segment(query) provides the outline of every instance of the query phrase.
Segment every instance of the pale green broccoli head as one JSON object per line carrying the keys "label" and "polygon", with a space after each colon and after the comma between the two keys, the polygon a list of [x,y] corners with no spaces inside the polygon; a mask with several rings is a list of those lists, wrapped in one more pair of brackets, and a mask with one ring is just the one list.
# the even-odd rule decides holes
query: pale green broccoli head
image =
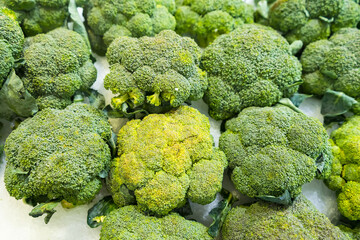
{"label": "pale green broccoli head", "polygon": [[269,25],[275,29],[281,31],[290,43],[297,40],[301,40],[305,45],[318,40],[328,38],[332,32],[337,32],[340,28],[355,27],[360,21],[360,6],[352,0],[277,0],[271,7],[269,11]]}
{"label": "pale green broccoli head", "polygon": [[360,220],[360,159],[360,116],[354,116],[349,119],[339,128],[333,132],[332,131],[331,137],[333,141],[333,149],[334,161],[332,165],[332,170],[330,178],[326,182],[330,189],[338,192],[338,208],[343,215],[351,220]]}
{"label": "pale green broccoli head", "polygon": [[168,106],[173,107],[177,107],[187,101],[197,100],[202,98],[205,91],[208,85],[207,78],[207,74],[199,68],[201,50],[194,41],[189,38],[181,37],[172,31],[168,30],[162,32],[154,37],[143,37],[138,39],[129,37],[121,37],[115,40],[110,46],[107,53],[107,58],[111,66],[109,74],[105,77],[104,84],[105,88],[110,90],[117,95],[112,101],[113,108],[121,110],[124,103],[128,104],[134,108],[139,107],[146,108],[148,105],[160,108]]}
{"label": "pale green broccoli head", "polygon": [[27,90],[37,99],[37,103],[40,109],[51,107],[54,108],[64,108],[71,103],[71,99],[77,90],[82,90],[84,91],[90,87],[96,79],[97,73],[96,69],[90,59],[90,51],[81,35],[73,31],[62,28],[58,28],[46,34],[41,34],[27,39],[24,50],[24,59],[25,61],[23,73],[21,77]]}
{"label": "pale green broccoli head", "polygon": [[86,22],[89,27],[90,42],[94,51],[102,55],[104,55],[108,46],[110,45],[112,41],[118,37],[123,36],[141,37],[144,36],[153,36],[163,30],[175,30],[176,22],[174,17],[172,14],[175,9],[175,0],[132,0],[128,1],[120,0],[90,0],[85,7],[85,14]]}
{"label": "pale green broccoli head", "polygon": [[301,194],[295,201],[292,206],[287,207],[265,202],[258,202],[248,207],[244,206],[240,206],[232,209],[226,219],[223,228],[222,232],[224,240],[234,240],[247,239],[251,240],[260,239],[276,239],[280,240],[295,239],[325,239],[348,240],[353,239],[347,234],[342,232],[338,227],[334,226],[326,216],[318,211],[313,204]]}
{"label": "pale green broccoli head", "polygon": [[176,26],[176,30],[180,35],[193,37],[201,47],[205,47],[214,41],[219,36],[230,32],[239,26],[245,23],[253,23],[253,7],[241,0],[226,0],[222,1],[210,0],[191,0],[187,1],[178,2],[178,7],[175,16],[177,24]]}
{"label": "pale green broccoli head", "polygon": [[161,217],[148,216],[141,212],[137,206],[126,206],[113,211],[106,217],[101,230],[100,240],[109,240],[132,239],[141,239],[156,240],[160,239],[189,240],[211,240],[212,238],[208,235],[206,227],[201,224],[194,221],[188,220],[175,213],[159,218]]}
{"label": "pale green broccoli head", "polygon": [[226,122],[226,131],[221,135],[219,145],[220,149],[226,154],[229,162],[229,166],[232,171],[231,178],[234,183],[236,188],[242,193],[251,197],[256,197],[271,196],[278,197],[283,195],[288,192],[292,199],[300,194],[302,185],[313,180],[316,175],[320,178],[327,178],[331,172],[330,167],[332,159],[331,148],[329,143],[327,134],[321,123],[315,119],[294,111],[286,106],[278,105],[274,107],[267,107],[263,108],[255,107],[244,109],[237,117]]}
{"label": "pale green broccoli head", "polygon": [[342,92],[352,97],[356,98],[360,97],[360,30],[353,28],[346,28],[338,31],[328,40],[322,40],[311,43],[305,49],[301,57],[301,61],[303,68],[303,78],[304,82],[301,87],[303,92],[320,96],[324,95],[327,90],[330,89]]}
{"label": "pale green broccoli head", "polygon": [[107,143],[111,137],[111,128],[105,116],[98,110],[88,105],[82,104],[74,104],[63,110],[51,109],[46,109],[38,113],[32,118],[27,119],[19,125],[17,129],[12,132],[6,140],[5,149],[6,156],[5,185],[10,195],[18,199],[26,199],[35,202],[58,201],[65,200],[75,205],[88,203],[92,200],[102,187],[101,177],[109,170],[111,156],[110,149]]}
{"label": "pale green broccoli head", "polygon": [[209,132],[210,128],[209,122],[205,115],[200,114],[197,110],[186,106],[182,106],[177,109],[165,114],[150,114],[142,120],[133,120],[129,122],[118,132],[118,157],[113,160],[108,184],[113,196],[115,203],[121,206],[128,204],[127,199],[128,191],[124,191],[124,186],[134,193],[138,204],[141,208],[160,215],[164,215],[174,209],[183,205],[187,199],[200,204],[207,204],[213,201],[217,192],[221,190],[224,168],[228,165],[224,153],[213,147],[213,140]]}
{"label": "pale green broccoli head", "polygon": [[275,31],[268,27],[254,24],[245,24],[229,34],[226,34],[219,37],[210,45],[204,51],[201,62],[202,67],[208,74],[209,86],[205,94],[205,100],[209,105],[211,117],[218,120],[231,118],[245,108],[252,106],[270,106],[276,103],[283,97],[290,97],[297,91],[298,87],[301,83],[301,65],[295,56],[291,55],[291,48],[287,41],[279,34]]}

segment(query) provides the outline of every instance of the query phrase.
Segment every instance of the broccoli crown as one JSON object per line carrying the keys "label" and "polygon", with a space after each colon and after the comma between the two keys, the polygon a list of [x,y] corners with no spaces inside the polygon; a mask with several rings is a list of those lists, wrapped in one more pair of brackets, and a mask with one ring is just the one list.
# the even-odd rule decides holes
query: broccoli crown
{"label": "broccoli crown", "polygon": [[219,37],[210,45],[204,51],[201,61],[202,69],[208,72],[209,86],[205,94],[205,101],[209,104],[210,110],[210,116],[217,120],[230,118],[234,116],[246,107],[255,106],[270,106],[276,103],[283,97],[290,97],[296,92],[301,81],[301,65],[297,58],[291,54],[291,48],[287,41],[279,34],[271,28],[255,24],[244,24],[229,34],[225,34]]}
{"label": "broccoli crown", "polygon": [[338,227],[334,226],[326,216],[318,211],[312,203],[301,194],[295,201],[292,206],[288,207],[265,202],[258,202],[248,207],[244,206],[240,206],[232,209],[228,215],[225,221],[222,232],[224,240],[235,240],[246,239],[250,240],[261,239],[275,239],[279,240],[296,239],[325,239],[348,240],[353,239],[347,234],[342,232]]}
{"label": "broccoli crown", "polygon": [[118,96],[113,99],[112,103],[115,108],[121,109],[121,105],[126,102],[135,107],[145,105],[150,105],[158,107],[169,105],[176,108],[186,101],[201,99],[208,85],[207,78],[207,74],[198,67],[201,53],[201,50],[191,38],[181,37],[171,30],[166,30],[153,37],[146,36],[141,38],[121,37],[115,40],[110,46],[107,53],[107,57],[111,67],[110,73],[105,77],[104,84],[105,88],[110,90]]}
{"label": "broccoli crown", "polygon": [[77,90],[86,90],[95,82],[97,75],[96,69],[90,59],[90,52],[83,38],[78,33],[62,28],[58,28],[46,34],[41,34],[27,39],[24,50],[24,56],[25,62],[22,80],[27,89],[37,100],[38,105],[40,109],[49,108],[64,108],[71,103],[71,99]]}
{"label": "broccoli crown", "polygon": [[337,32],[340,28],[355,27],[360,21],[360,6],[352,0],[277,0],[272,6],[269,11],[269,25],[277,30],[281,31],[290,43],[296,40],[302,40],[305,45],[318,40],[328,38],[332,32]]}
{"label": "broccoli crown", "polygon": [[177,109],[165,114],[150,114],[142,120],[133,120],[129,122],[118,132],[118,157],[113,160],[110,172],[109,186],[116,204],[123,206],[128,203],[124,200],[126,196],[122,188],[125,186],[134,193],[139,206],[159,215],[165,215],[175,208],[180,207],[184,204],[187,198],[196,203],[207,204],[214,200],[217,192],[221,190],[224,169],[227,163],[224,153],[213,147],[213,140],[210,134],[210,124],[206,116],[199,113],[196,109],[186,106],[182,106]]}
{"label": "broccoli crown", "polygon": [[360,30],[355,28],[344,28],[335,33],[329,40],[322,40],[309,44],[305,49],[301,57],[301,61],[303,68],[303,77],[304,83],[302,86],[302,91],[311,94],[322,95],[329,89],[343,92],[348,95],[355,98],[360,97]]}
{"label": "broccoli crown", "polygon": [[351,220],[360,220],[360,150],[359,146],[360,142],[360,116],[354,116],[349,119],[338,129],[332,132],[331,137],[333,141],[333,149],[334,160],[332,166],[332,172],[330,177],[326,181],[329,188],[338,192],[338,208],[343,215]]}
{"label": "broccoli crown", "polygon": [[288,191],[293,199],[301,193],[301,186],[315,177],[317,170],[317,162],[322,160],[321,174],[317,174],[319,178],[327,178],[331,172],[330,167],[332,159],[331,148],[326,131],[318,120],[297,112],[283,105],[277,105],[274,107],[267,107],[263,108],[255,107],[244,109],[237,117],[226,122],[226,131],[221,135],[219,145],[220,149],[225,153],[229,161],[229,166],[232,171],[231,177],[237,189],[242,193],[251,197],[272,196],[278,197]]}
{"label": "broccoli crown", "polygon": [[113,211],[106,217],[101,230],[100,240],[141,239],[154,240],[211,240],[212,238],[208,235],[206,227],[201,224],[194,221],[188,220],[175,213],[166,216],[161,218],[145,215],[135,206],[126,206]]}
{"label": "broccoli crown", "polygon": [[201,47],[205,47],[215,40],[220,35],[228,33],[232,31],[239,26],[245,23],[254,23],[253,14],[254,14],[253,7],[242,0],[225,0],[221,1],[211,0],[184,0],[178,2],[178,7],[175,16],[177,24],[176,27],[176,31],[181,35],[190,36],[195,39]]}
{"label": "broccoli crown", "polygon": [[85,7],[85,17],[89,28],[90,41],[94,50],[95,51],[100,54],[105,54],[107,48],[115,38],[122,36],[130,36],[134,37],[153,36],[163,30],[175,30],[176,23],[175,18],[172,14],[175,9],[175,0],[130,0],[126,1],[122,0],[90,0]]}
{"label": "broccoli crown", "polygon": [[63,110],[51,109],[46,109],[38,113],[32,118],[27,119],[19,125],[17,129],[12,132],[6,140],[5,149],[7,163],[5,171],[5,185],[10,195],[18,199],[24,198],[29,199],[65,200],[74,204],[83,204],[91,201],[102,187],[100,175],[109,169],[111,157],[110,149],[107,143],[111,137],[111,128],[105,116],[99,111],[89,105],[81,104],[73,104]]}

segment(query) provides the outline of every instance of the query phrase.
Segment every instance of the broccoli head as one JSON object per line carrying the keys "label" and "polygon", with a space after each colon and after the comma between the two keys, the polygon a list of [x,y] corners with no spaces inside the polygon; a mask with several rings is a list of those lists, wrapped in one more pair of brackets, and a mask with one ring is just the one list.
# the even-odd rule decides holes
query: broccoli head
{"label": "broccoli head", "polygon": [[173,213],[162,218],[158,217],[148,216],[141,212],[137,206],[126,206],[113,211],[106,217],[101,230],[100,240],[132,239],[140,239],[157,240],[161,239],[196,240],[211,240],[212,238],[208,235],[206,227],[201,224],[194,221],[188,220],[175,213]]}
{"label": "broccoli head", "polygon": [[245,23],[254,23],[253,14],[254,14],[253,7],[242,0],[225,0],[221,1],[209,0],[184,0],[178,2],[178,7],[175,16],[177,24],[176,26],[176,30],[180,35],[189,36],[195,39],[200,46],[205,47],[215,40],[220,35],[228,33],[232,31],[239,26]]}
{"label": "broccoli head", "polygon": [[196,109],[186,106],[182,106],[177,109],[165,114],[150,114],[142,120],[133,120],[129,122],[118,132],[118,157],[112,163],[108,185],[113,194],[114,202],[120,206],[128,204],[126,200],[128,192],[125,188],[134,192],[138,204],[141,208],[160,215],[165,215],[172,210],[185,204],[187,198],[196,203],[207,204],[214,200],[217,192],[221,190],[224,168],[228,165],[224,153],[213,147],[213,141],[210,131],[209,121],[206,116],[199,113]]}
{"label": "broccoli head", "polygon": [[221,135],[219,145],[220,149],[225,153],[229,161],[229,167],[232,171],[231,178],[234,183],[236,188],[242,193],[251,197],[256,197],[271,196],[278,197],[288,193],[293,198],[300,194],[302,185],[313,180],[317,173],[317,178],[326,178],[330,175],[332,158],[331,149],[327,133],[320,122],[316,119],[295,111],[284,105],[277,105],[274,107],[267,107],[263,108],[255,107],[244,109],[237,117],[226,122],[226,131]]}
{"label": "broccoli head", "polygon": [[287,41],[279,34],[271,28],[255,24],[244,24],[229,34],[225,34],[219,37],[210,45],[204,51],[201,61],[202,69],[208,72],[209,87],[205,93],[204,100],[209,104],[210,112],[210,116],[217,120],[230,118],[234,116],[246,107],[255,106],[270,106],[278,102],[281,98],[292,96],[298,89],[298,87],[301,83],[301,65],[297,58],[291,54],[291,48]]}
{"label": "broccoli head", "polygon": [[249,206],[240,206],[232,209],[226,218],[222,232],[224,240],[233,240],[246,239],[250,240],[261,239],[275,239],[279,240],[296,239],[322,239],[351,240],[352,238],[347,234],[342,232],[338,227],[334,226],[326,216],[318,211],[313,204],[301,194],[295,201],[292,206],[288,207],[266,202],[258,202]]}
{"label": "broccoli head", "polygon": [[306,47],[301,57],[301,61],[303,68],[303,77],[304,83],[301,87],[303,92],[320,96],[325,94],[328,89],[343,92],[351,97],[358,98],[360,97],[360,30],[355,28],[346,28],[338,31],[328,40],[320,40],[310,44]]}
{"label": "broccoli head", "polygon": [[121,37],[115,40],[110,46],[107,53],[107,57],[110,64],[110,73],[105,77],[104,84],[105,88],[110,90],[118,96],[112,99],[113,107],[121,110],[124,103],[126,103],[134,108],[139,107],[146,109],[150,112],[155,112],[159,109],[170,107],[177,107],[187,101],[196,100],[201,99],[208,85],[207,78],[207,74],[198,67],[199,65],[201,50],[192,39],[185,37],[181,37],[171,30],[166,30],[153,37],[146,36],[141,38]]}
{"label": "broccoli head", "polygon": [[87,91],[95,81],[97,76],[97,72],[90,58],[90,51],[81,35],[73,31],[68,30],[64,28],[58,28],[46,34],[40,34],[34,37],[27,38],[24,50],[24,58],[25,62],[22,75],[22,80],[26,88],[36,99],[40,109],[49,108],[64,108],[71,103],[71,99],[77,90]]}
{"label": "broccoli head", "polygon": [[110,149],[107,143],[110,139],[112,134],[110,125],[104,114],[89,105],[81,104],[73,104],[63,110],[51,109],[46,109],[38,113],[32,118],[28,118],[13,131],[6,140],[5,149],[6,156],[5,185],[10,195],[18,199],[26,199],[31,203],[64,200],[75,205],[84,204],[90,202],[100,190],[102,186],[101,178],[104,178],[110,166],[111,154]]}
{"label": "broccoli head", "polygon": [[108,46],[110,45],[112,41],[118,37],[123,36],[141,37],[144,36],[153,36],[163,30],[175,30],[176,22],[174,17],[172,14],[175,10],[175,0],[130,0],[126,1],[122,0],[90,0],[85,7],[85,14],[86,22],[89,28],[88,31],[91,44],[94,51],[102,55],[104,55]]}
{"label": "broccoli head", "polygon": [[360,141],[360,116],[354,116],[349,119],[338,129],[332,132],[331,137],[333,141],[333,149],[334,160],[332,166],[332,172],[330,177],[326,181],[329,188],[338,192],[338,207],[341,213],[350,220],[360,220],[360,147],[359,149]]}
{"label": "broccoli head", "polygon": [[305,45],[318,40],[328,38],[332,32],[337,32],[340,28],[355,27],[360,21],[360,6],[352,0],[277,0],[272,6],[269,11],[269,25],[275,29],[282,32],[290,43],[296,40],[301,40]]}

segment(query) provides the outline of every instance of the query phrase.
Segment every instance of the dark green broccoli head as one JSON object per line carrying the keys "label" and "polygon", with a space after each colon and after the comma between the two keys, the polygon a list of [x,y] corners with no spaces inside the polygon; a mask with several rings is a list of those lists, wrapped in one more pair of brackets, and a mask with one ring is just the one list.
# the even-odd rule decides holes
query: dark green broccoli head
{"label": "dark green broccoli head", "polygon": [[355,27],[360,21],[360,6],[352,0],[277,0],[272,6],[269,11],[269,25],[275,29],[280,31],[283,33],[290,43],[296,40],[302,40],[305,45],[318,40],[328,38],[332,32],[337,32],[340,28]]}
{"label": "dark green broccoli head", "polygon": [[26,88],[37,100],[39,108],[42,109],[50,107],[55,108],[63,108],[72,103],[71,99],[77,90],[86,90],[95,82],[97,74],[96,69],[90,59],[90,52],[83,38],[78,33],[62,28],[58,28],[46,34],[40,34],[34,37],[28,38],[25,45],[24,54],[25,64],[22,79]]}
{"label": "dark green broccoli head", "polygon": [[126,1],[122,0],[90,0],[85,7],[85,16],[87,24],[89,28],[90,41],[95,52],[104,55],[107,48],[115,38],[122,36],[131,36],[136,37],[149,36],[153,36],[163,30],[175,30],[176,22],[174,17],[172,14],[175,9],[175,0],[130,0]]}
{"label": "dark green broccoli head", "polygon": [[323,239],[346,240],[353,239],[347,234],[342,232],[338,227],[334,226],[326,216],[318,211],[313,204],[301,194],[295,201],[292,206],[287,207],[265,202],[257,202],[249,207],[243,206],[236,207],[231,210],[225,221],[222,232],[224,240],[235,240],[246,239],[250,240],[261,239],[274,239],[278,240],[299,239]]}
{"label": "dark green broccoli head", "polygon": [[205,101],[209,104],[211,117],[218,120],[231,118],[245,108],[252,106],[270,106],[274,104],[284,97],[290,97],[296,92],[301,81],[301,65],[296,57],[292,56],[290,45],[280,34],[268,27],[254,24],[245,24],[229,34],[226,34],[219,37],[210,45],[204,51],[201,62],[203,70],[208,71],[209,87],[205,94]]}
{"label": "dark green broccoli head", "polygon": [[338,208],[343,215],[351,220],[360,220],[360,147],[359,149],[360,141],[360,116],[354,116],[346,121],[340,128],[331,133],[331,137],[333,140],[333,149],[334,161],[332,165],[332,174],[326,182],[329,188],[338,192]]}
{"label": "dark green broccoli head", "polygon": [[113,160],[110,173],[109,186],[116,204],[123,206],[128,204],[124,186],[134,192],[138,205],[142,208],[160,215],[165,215],[175,208],[182,206],[188,198],[195,203],[208,204],[214,200],[217,192],[221,190],[224,168],[228,165],[224,153],[213,147],[213,140],[210,134],[209,120],[195,109],[187,106],[182,106],[177,109],[165,114],[150,114],[142,120],[133,120],[129,122],[118,132],[118,157]]}
{"label": "dark green broccoli head", "polygon": [[244,109],[237,117],[226,122],[226,131],[221,135],[219,148],[224,151],[229,161],[229,166],[232,171],[231,177],[237,189],[242,193],[251,197],[273,196],[278,197],[288,191],[293,198],[300,194],[302,185],[313,180],[316,174],[318,167],[319,172],[317,177],[322,178],[327,178],[331,172],[330,167],[332,159],[331,149],[326,131],[318,120],[297,112],[283,105],[278,105],[274,107],[267,107],[263,108],[255,107]]}
{"label": "dark green broccoli head", "polygon": [[177,24],[176,26],[176,30],[180,35],[189,36],[195,39],[201,47],[205,47],[215,40],[219,36],[230,32],[239,26],[245,23],[253,23],[253,7],[242,0],[225,0],[221,1],[211,0],[186,0],[184,1],[179,1],[177,10],[175,16]]}
{"label": "dark green broccoli head", "polygon": [[106,217],[101,230],[100,240],[135,239],[140,239],[157,240],[161,239],[192,240],[211,240],[212,238],[208,235],[206,227],[201,224],[194,221],[188,220],[175,213],[166,216],[161,218],[145,215],[135,206],[126,206],[113,211]]}
{"label": "dark green broccoli head", "polygon": [[111,67],[110,73],[106,77],[104,81],[105,89],[109,89],[118,96],[112,99],[112,104],[114,108],[121,109],[122,104],[125,102],[131,106],[136,107],[149,105],[161,108],[165,106],[178,107],[186,101],[201,99],[208,85],[206,73],[199,68],[201,50],[194,41],[189,38],[181,37],[172,31],[168,30],[162,32],[154,37],[145,37],[139,38],[121,37],[115,40],[108,49],[107,57]]}
{"label": "dark green broccoli head", "polygon": [[46,109],[21,123],[9,136],[6,141],[5,150],[6,155],[5,184],[9,194],[17,199],[50,200],[65,200],[75,205],[87,203],[91,201],[102,187],[101,177],[109,168],[111,157],[110,149],[107,143],[111,137],[111,128],[105,116],[98,110],[88,105],[82,104],[74,104],[63,110],[51,109]]}
{"label": "dark green broccoli head", "polygon": [[303,92],[320,96],[325,94],[325,92],[329,89],[342,92],[352,97],[356,98],[360,97],[360,30],[353,28],[346,28],[340,30],[336,33],[328,40],[322,40],[309,44],[304,51],[301,57],[301,61],[303,68],[303,77],[304,83],[301,88]]}

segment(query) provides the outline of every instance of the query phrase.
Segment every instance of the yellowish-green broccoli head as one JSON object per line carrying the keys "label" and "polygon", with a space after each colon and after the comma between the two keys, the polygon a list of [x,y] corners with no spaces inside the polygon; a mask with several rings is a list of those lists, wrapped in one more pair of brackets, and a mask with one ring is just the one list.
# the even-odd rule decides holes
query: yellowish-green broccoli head
{"label": "yellowish-green broccoli head", "polygon": [[175,17],[172,15],[175,10],[175,0],[90,0],[85,6],[85,14],[86,22],[89,27],[88,30],[91,44],[94,51],[102,55],[104,55],[108,46],[110,45],[112,41],[118,37],[123,36],[141,37],[144,36],[153,36],[163,30],[175,30],[176,22]]}
{"label": "yellowish-green broccoli head", "polygon": [[27,38],[24,50],[24,58],[25,62],[21,76],[25,87],[37,101],[37,103],[40,109],[49,108],[64,108],[72,102],[72,98],[77,90],[85,91],[89,89],[96,79],[97,73],[96,69],[90,59],[90,51],[81,35],[73,31],[62,28],[58,28],[46,34],[40,34],[34,37]]}
{"label": "yellowish-green broccoli head", "polygon": [[64,200],[75,205],[88,203],[92,200],[102,187],[102,181],[110,167],[111,153],[107,143],[111,137],[111,127],[104,114],[89,105],[81,104],[74,104],[63,110],[46,109],[38,113],[32,118],[27,119],[19,125],[17,129],[12,132],[6,140],[5,149],[6,156],[5,185],[10,195],[18,199],[26,199],[33,203]]}
{"label": "yellowish-green broccoli head", "polygon": [[272,6],[269,11],[269,25],[275,29],[282,32],[290,43],[296,40],[301,40],[305,45],[318,40],[328,38],[332,32],[337,32],[340,28],[355,27],[360,21],[360,6],[353,0],[277,0]]}
{"label": "yellowish-green broccoli head", "polygon": [[250,240],[265,239],[275,239],[279,240],[298,239],[320,239],[349,240],[353,239],[347,234],[342,232],[338,227],[334,226],[326,216],[318,211],[313,204],[302,195],[300,195],[290,208],[266,202],[258,202],[248,207],[244,206],[240,206],[232,209],[226,219],[222,230],[223,240],[235,240],[246,239]]}
{"label": "yellowish-green broccoli head", "polygon": [[356,98],[360,98],[360,30],[355,28],[344,28],[335,33],[329,40],[322,40],[309,44],[304,51],[301,57],[301,61],[303,68],[303,78],[304,82],[301,88],[303,92],[320,96],[324,95],[328,89],[343,92],[349,96]]}
{"label": "yellowish-green broccoli head", "polygon": [[338,207],[341,213],[350,220],[360,220],[360,145],[360,116],[354,116],[346,121],[340,128],[331,133],[331,137],[333,141],[333,149],[334,161],[332,165],[332,172],[330,177],[326,182],[329,188],[338,192]]}
{"label": "yellowish-green broccoli head", "polygon": [[130,37],[121,37],[115,40],[110,46],[107,52],[107,58],[111,66],[109,74],[105,77],[104,84],[105,88],[110,90],[118,96],[112,99],[112,104],[114,108],[121,110],[124,103],[134,108],[138,107],[147,109],[150,113],[155,111],[151,109],[162,109],[168,107],[177,107],[187,101],[197,100],[202,98],[205,91],[208,85],[207,78],[207,74],[199,68],[201,50],[192,39],[179,36],[174,31],[166,30],[153,37],[132,38]]}
{"label": "yellowish-green broccoli head", "polygon": [[132,239],[141,239],[154,240],[165,239],[186,240],[184,239],[193,240],[211,240],[212,238],[208,235],[206,227],[201,224],[194,221],[188,220],[175,213],[162,217],[158,217],[148,216],[141,212],[137,206],[126,206],[113,211],[106,217],[101,230],[100,240],[109,240]]}
{"label": "yellowish-green broccoli head", "polygon": [[228,165],[223,152],[213,147],[213,140],[210,134],[210,126],[207,117],[191,107],[182,106],[177,109],[165,114],[150,114],[142,120],[133,120],[129,122],[118,132],[118,157],[113,160],[108,183],[116,204],[123,206],[128,204],[126,195],[130,191],[124,191],[124,187],[134,192],[138,204],[141,208],[159,215],[165,215],[174,209],[183,205],[187,199],[200,204],[208,204],[214,200],[217,192],[221,190],[224,168]]}
{"label": "yellowish-green broccoli head", "polygon": [[322,125],[317,119],[309,117],[302,113],[297,112],[283,105],[278,105],[274,107],[267,107],[263,108],[255,107],[244,109],[237,117],[226,122],[226,131],[221,135],[219,145],[220,149],[226,154],[229,162],[229,167],[232,171],[231,178],[234,183],[236,188],[242,193],[251,197],[259,197],[272,196],[277,198],[289,194],[293,199],[300,194],[302,185],[313,180],[316,174],[318,178],[326,178],[330,175],[332,158],[331,149],[328,136]]}
{"label": "yellowish-green broccoli head", "polygon": [[176,32],[184,36],[190,36],[195,39],[201,47],[205,47],[215,40],[219,36],[232,31],[239,26],[245,23],[254,23],[253,14],[253,7],[242,0],[224,0],[220,1],[214,0],[183,0],[178,2],[178,7],[175,16],[177,25],[176,26]]}
{"label": "yellowish-green broccoli head", "polygon": [[276,103],[283,97],[290,97],[297,91],[298,87],[301,83],[301,65],[295,56],[292,55],[292,48],[282,36],[271,28],[255,24],[244,24],[229,34],[225,34],[219,37],[210,45],[204,51],[201,61],[201,68],[208,73],[209,85],[204,99],[209,105],[211,118],[212,117],[218,120],[231,118],[240,112],[244,108],[252,106],[270,106]]}

